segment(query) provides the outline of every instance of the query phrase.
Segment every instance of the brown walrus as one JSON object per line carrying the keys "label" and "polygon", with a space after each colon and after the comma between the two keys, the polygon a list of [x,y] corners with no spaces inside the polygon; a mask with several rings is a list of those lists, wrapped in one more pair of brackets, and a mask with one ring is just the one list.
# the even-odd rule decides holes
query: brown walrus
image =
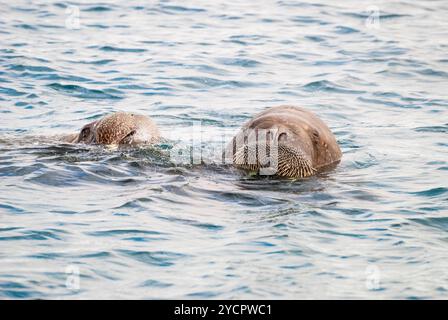
{"label": "brown walrus", "polygon": [[125,145],[148,144],[157,143],[160,138],[160,134],[156,125],[149,117],[133,113],[121,112],[117,112],[106,116],[96,121],[87,124],[81,129],[79,133],[69,135],[62,139],[70,143],[100,144],[109,145]]}
{"label": "brown walrus", "polygon": [[290,106],[277,106],[260,113],[246,123],[226,148],[226,159],[231,161],[236,168],[254,172],[260,175],[275,175],[280,177],[301,178],[310,176],[327,167],[340,161],[342,153],[334,136],[326,124],[313,113],[300,107]]}

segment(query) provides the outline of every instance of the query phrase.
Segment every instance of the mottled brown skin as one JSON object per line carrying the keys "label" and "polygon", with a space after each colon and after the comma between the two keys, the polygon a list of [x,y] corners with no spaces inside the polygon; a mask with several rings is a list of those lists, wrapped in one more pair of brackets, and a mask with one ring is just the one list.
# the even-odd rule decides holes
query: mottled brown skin
{"label": "mottled brown skin", "polygon": [[65,137],[64,141],[72,143],[98,144],[107,145],[127,145],[148,144],[157,143],[160,138],[160,133],[155,123],[147,116],[131,113],[121,112],[117,112],[104,117],[99,120],[87,124],[82,128],[78,134],[72,134]]}
{"label": "mottled brown skin", "polygon": [[263,143],[268,146],[266,154],[270,153],[269,145],[277,140],[278,145],[277,170],[274,174],[280,177],[301,178],[310,176],[340,161],[342,154],[336,139],[326,124],[313,113],[303,108],[292,106],[277,106],[260,113],[244,125],[240,131],[227,146],[226,157],[231,157],[234,166],[240,169],[259,172],[265,163],[261,154],[258,139],[251,143],[247,142],[249,135],[254,132],[261,132],[264,128],[263,135],[266,131],[266,139]]}

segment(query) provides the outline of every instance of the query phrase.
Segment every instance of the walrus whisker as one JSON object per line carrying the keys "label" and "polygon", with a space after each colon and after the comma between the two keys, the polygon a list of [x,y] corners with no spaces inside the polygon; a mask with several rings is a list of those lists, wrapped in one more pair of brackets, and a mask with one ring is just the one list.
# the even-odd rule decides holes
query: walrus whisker
{"label": "walrus whisker", "polygon": [[[281,177],[297,177],[302,178],[310,176],[317,170],[311,166],[311,162],[301,150],[285,146],[279,146],[278,149],[277,170],[274,174]],[[259,170],[265,166],[268,162],[266,158],[262,158],[259,153],[260,148],[258,144],[254,145],[243,145],[234,155],[234,159],[233,161],[235,166],[241,169],[259,172]],[[255,163],[250,163],[247,159],[255,159]],[[270,149],[268,145],[266,149]]]}

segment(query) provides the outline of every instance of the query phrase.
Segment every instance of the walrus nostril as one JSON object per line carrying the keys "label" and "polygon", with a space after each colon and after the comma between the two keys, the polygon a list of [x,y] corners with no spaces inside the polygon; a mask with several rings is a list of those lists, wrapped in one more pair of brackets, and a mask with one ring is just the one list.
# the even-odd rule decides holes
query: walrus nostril
{"label": "walrus nostril", "polygon": [[284,132],[282,133],[278,136],[278,142],[283,142],[287,141],[287,133]]}

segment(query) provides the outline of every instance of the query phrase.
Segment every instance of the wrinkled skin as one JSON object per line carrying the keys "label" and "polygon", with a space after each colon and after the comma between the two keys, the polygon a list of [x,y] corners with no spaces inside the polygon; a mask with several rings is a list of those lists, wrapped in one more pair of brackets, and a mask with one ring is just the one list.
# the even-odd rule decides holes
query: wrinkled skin
{"label": "wrinkled skin", "polygon": [[291,178],[301,178],[311,176],[324,169],[339,162],[342,157],[342,153],[334,136],[326,124],[313,113],[305,109],[292,106],[277,106],[269,109],[257,115],[243,126],[239,132],[227,146],[225,155],[236,168],[262,175],[272,175]]}
{"label": "wrinkled skin", "polygon": [[155,123],[147,116],[131,113],[121,112],[117,112],[106,116],[96,121],[87,124],[83,126],[79,133],[66,136],[63,140],[70,143],[101,144],[104,145],[133,145],[157,143],[160,138],[160,133]]}

